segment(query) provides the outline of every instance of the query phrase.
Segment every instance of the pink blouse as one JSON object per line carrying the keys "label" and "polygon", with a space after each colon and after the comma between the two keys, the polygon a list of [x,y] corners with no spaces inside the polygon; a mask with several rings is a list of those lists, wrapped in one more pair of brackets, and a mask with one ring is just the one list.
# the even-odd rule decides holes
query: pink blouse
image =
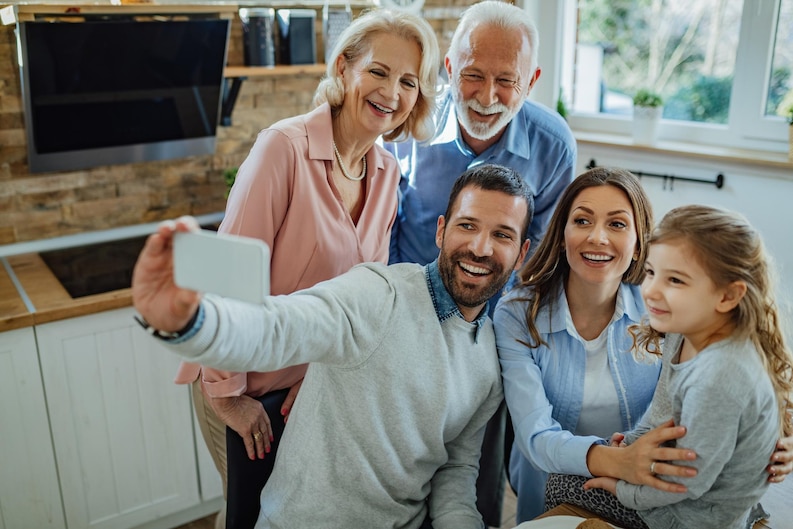
{"label": "pink blouse", "polygon": [[[391,228],[396,216],[399,169],[393,157],[377,144],[366,154],[367,167],[364,204],[357,226],[352,220],[332,180],[334,159],[330,106],[323,104],[307,114],[283,120],[260,132],[250,153],[239,169],[227,203],[225,215],[219,231],[259,238],[271,247],[271,291],[273,295],[288,294],[342,274],[358,263],[371,261],[387,262]],[[201,374],[206,393],[213,397],[248,395],[259,396],[270,391],[290,387],[305,375],[306,364],[266,373],[254,372],[243,373],[223,371],[182,362],[175,379],[176,383],[192,383]]]}

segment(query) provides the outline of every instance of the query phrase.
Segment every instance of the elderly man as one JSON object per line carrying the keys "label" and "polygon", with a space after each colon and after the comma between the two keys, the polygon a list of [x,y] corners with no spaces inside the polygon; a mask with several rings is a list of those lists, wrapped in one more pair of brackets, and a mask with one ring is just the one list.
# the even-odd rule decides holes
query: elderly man
{"label": "elderly man", "polygon": [[[451,86],[440,99],[436,136],[427,143],[410,142],[385,144],[397,159],[402,171],[400,208],[393,228],[389,261],[426,264],[437,256],[434,242],[435,224],[445,205],[445,199],[457,176],[467,169],[482,163],[494,163],[510,167],[519,173],[531,188],[535,198],[535,215],[529,233],[533,248],[542,237],[559,196],[575,176],[576,145],[568,126],[560,116],[541,105],[526,99],[541,73],[537,63],[538,35],[532,20],[524,10],[512,5],[496,1],[485,1],[474,5],[465,11],[453,36],[445,64]],[[482,455],[480,480],[477,485],[478,505],[488,525],[499,526],[504,485],[504,431],[507,409],[503,406],[489,427]]]}
{"label": "elderly man", "polygon": [[480,448],[486,423],[503,399],[492,324],[487,314],[487,303],[525,258],[529,244],[526,235],[533,211],[531,192],[514,170],[494,165],[481,165],[463,174],[452,189],[445,215],[438,219],[435,238],[441,254],[428,266],[363,264],[343,275],[291,295],[270,297],[260,306],[181,289],[172,282],[172,234],[190,229],[189,221],[165,224],[146,243],[132,277],[133,302],[149,332],[187,360],[235,371],[269,371],[296,364],[310,363],[283,437],[272,476],[262,492],[258,529],[276,527],[393,527],[416,529],[428,519],[436,529],[480,528],[484,525],[475,505],[475,486]]}

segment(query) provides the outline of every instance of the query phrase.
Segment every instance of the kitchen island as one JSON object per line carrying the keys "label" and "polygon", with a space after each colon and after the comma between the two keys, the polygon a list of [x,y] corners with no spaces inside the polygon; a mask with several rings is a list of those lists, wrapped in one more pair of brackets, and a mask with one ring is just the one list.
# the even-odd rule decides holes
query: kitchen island
{"label": "kitchen island", "polygon": [[[0,452],[0,517],[8,528],[170,528],[218,511],[222,504],[222,485],[203,442],[196,437],[189,387],[172,383],[179,360],[146,335],[133,319],[129,281],[138,250],[120,252],[110,233],[102,235],[106,242],[85,246],[85,253],[62,247],[64,242],[41,241],[39,251],[2,256],[0,270],[0,421],[13,427],[4,428]],[[85,262],[119,275],[117,283],[124,287],[75,296],[75,283],[54,266],[51,255],[66,255],[69,266]],[[138,234],[128,240],[141,246],[145,235]],[[115,249],[102,252],[103,246]],[[144,227],[151,232],[156,225]]]}

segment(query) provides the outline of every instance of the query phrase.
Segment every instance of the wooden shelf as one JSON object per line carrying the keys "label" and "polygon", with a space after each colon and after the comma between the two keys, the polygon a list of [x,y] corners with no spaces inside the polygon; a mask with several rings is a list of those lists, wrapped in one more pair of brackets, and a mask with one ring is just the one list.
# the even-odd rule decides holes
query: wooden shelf
{"label": "wooden shelf", "polygon": [[[283,65],[267,66],[226,66],[224,73],[225,80],[220,122],[221,126],[230,126],[232,112],[241,87],[242,81],[250,77],[275,77],[309,75],[322,75],[326,69],[326,64],[319,63],[317,64]],[[232,84],[229,86],[229,79]]]}
{"label": "wooden shelf", "polygon": [[[322,9],[325,4],[325,0],[239,0],[234,3],[240,8],[247,7],[261,7],[284,8],[307,8]],[[362,8],[369,8],[376,5],[375,1],[371,0],[346,0],[353,9]],[[344,6],[345,2],[335,0],[330,2],[330,6]]]}
{"label": "wooden shelf", "polygon": [[309,74],[313,75],[325,73],[326,64],[321,63],[319,64],[281,65],[271,66],[226,66],[224,70],[224,77],[229,78],[264,77],[293,76],[296,75],[305,75]]}
{"label": "wooden shelf", "polygon": [[136,15],[145,16],[168,15],[189,15],[193,14],[216,15],[220,18],[230,19],[236,15],[238,9],[236,4],[194,4],[187,5],[171,4],[133,3],[120,5],[100,4],[24,4],[10,5],[0,9],[0,21],[4,25],[10,25],[19,22],[26,22],[53,17],[66,17],[73,19],[82,15]]}

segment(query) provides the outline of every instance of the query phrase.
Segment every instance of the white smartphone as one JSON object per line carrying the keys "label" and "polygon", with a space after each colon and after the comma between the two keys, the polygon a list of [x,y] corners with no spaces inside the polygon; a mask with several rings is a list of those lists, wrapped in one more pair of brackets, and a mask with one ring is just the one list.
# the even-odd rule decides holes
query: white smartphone
{"label": "white smartphone", "polygon": [[228,297],[260,305],[269,293],[270,250],[267,244],[258,239],[228,234],[220,234],[207,230],[191,232],[177,232],[174,236],[174,281],[179,287]]}

